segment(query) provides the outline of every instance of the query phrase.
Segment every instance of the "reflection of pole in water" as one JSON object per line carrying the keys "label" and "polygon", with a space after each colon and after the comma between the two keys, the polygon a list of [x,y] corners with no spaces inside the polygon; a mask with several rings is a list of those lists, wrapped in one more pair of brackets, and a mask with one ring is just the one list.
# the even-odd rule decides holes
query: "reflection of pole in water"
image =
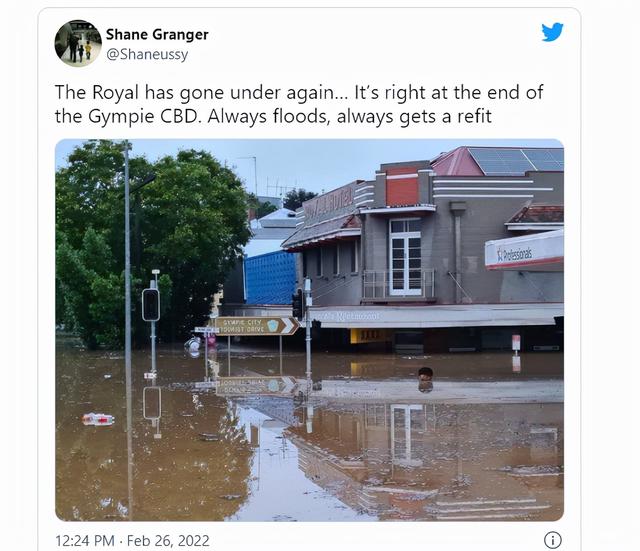
{"label": "reflection of pole in water", "polygon": [[131,371],[129,367],[126,374],[126,407],[127,411],[126,415],[127,451],[127,475],[128,497],[128,520],[133,521],[133,464],[132,441],[132,401],[131,378]]}

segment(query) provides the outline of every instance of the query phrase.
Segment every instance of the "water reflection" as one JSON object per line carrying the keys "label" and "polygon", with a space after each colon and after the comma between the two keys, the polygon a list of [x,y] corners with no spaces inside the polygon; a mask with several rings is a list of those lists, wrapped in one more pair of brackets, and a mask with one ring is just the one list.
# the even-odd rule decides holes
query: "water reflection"
{"label": "water reflection", "polygon": [[561,404],[475,404],[471,405],[370,403],[352,404],[329,403],[315,410],[312,434],[298,426],[289,429],[292,441],[299,449],[301,470],[318,484],[338,489],[338,497],[347,504],[383,519],[442,520],[532,519],[547,520],[560,518],[562,509],[563,424]]}
{"label": "water reflection", "polygon": [[[158,381],[145,381],[143,375],[150,362],[147,352],[134,354],[132,447],[131,462],[127,461],[123,356],[101,352],[92,353],[60,345],[57,352],[56,479],[56,510],[59,517],[66,520],[432,520],[548,520],[560,518],[562,509],[563,423],[561,403],[480,403],[450,404],[438,402],[435,390],[419,402],[362,399],[352,400],[325,397],[310,404],[295,403],[291,398],[261,397],[225,399],[192,384],[203,377],[202,361],[193,361],[182,352],[160,351]],[[83,426],[82,414],[98,411],[116,417],[113,426]],[[255,368],[258,363],[234,358],[234,374]],[[127,479],[128,466],[132,472],[131,499]],[[155,385],[162,391],[154,396]]]}

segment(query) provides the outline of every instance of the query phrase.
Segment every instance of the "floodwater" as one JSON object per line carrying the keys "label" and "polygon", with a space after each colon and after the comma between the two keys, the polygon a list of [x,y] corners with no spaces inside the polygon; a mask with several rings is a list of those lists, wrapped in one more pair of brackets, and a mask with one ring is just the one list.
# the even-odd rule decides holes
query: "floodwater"
{"label": "floodwater", "polygon": [[[85,351],[69,342],[58,341],[56,368],[56,513],[63,520],[230,520],[234,521],[509,520],[557,520],[563,513],[563,403],[546,403],[449,403],[427,395],[415,400],[321,398],[302,405],[289,397],[255,396],[227,399],[193,385],[204,378],[204,360],[189,358],[181,348],[159,350],[157,384],[161,389],[161,416],[158,422],[143,418],[144,372],[150,369],[149,351],[134,352],[133,371],[131,449],[127,447],[124,360],[122,353]],[[511,354],[495,353],[426,356],[362,355],[313,353],[313,379],[376,380],[378,385],[415,378],[416,370],[425,363],[435,369],[434,386],[440,381],[514,381],[557,384],[562,377],[562,353],[523,354],[518,372],[514,372]],[[279,374],[281,366],[277,350],[232,349],[231,374]],[[295,352],[284,355],[282,373],[297,376],[304,375],[305,355]],[[113,426],[84,426],[80,418],[88,412],[115,415]],[[219,351],[220,375],[227,375],[227,353]]]}

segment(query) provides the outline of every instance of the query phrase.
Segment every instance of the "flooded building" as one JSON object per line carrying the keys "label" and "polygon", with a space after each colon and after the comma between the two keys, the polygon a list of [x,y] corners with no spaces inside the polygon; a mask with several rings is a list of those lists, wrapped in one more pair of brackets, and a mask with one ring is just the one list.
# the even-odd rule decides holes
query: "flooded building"
{"label": "flooded building", "polygon": [[[295,231],[296,220],[294,211],[284,208],[279,209],[261,218],[250,220],[251,238],[244,248],[244,256],[225,283],[225,306],[231,309],[241,305],[288,305],[295,288],[296,276],[295,255],[283,250],[280,244]],[[277,198],[262,198],[276,201]]]}
{"label": "flooded building", "polygon": [[555,321],[563,316],[563,271],[561,262],[541,262],[533,269],[528,255],[533,253],[530,246],[505,249],[516,263],[509,269],[485,265],[485,246],[487,242],[563,230],[564,160],[562,148],[459,147],[434,159],[382,164],[371,180],[356,180],[308,201],[296,212],[297,230],[281,244],[284,250],[297,254],[297,280],[299,285],[306,276],[312,280],[312,318],[322,323],[323,339],[336,344],[390,343],[397,351],[467,351],[510,348],[512,333],[522,334],[524,349],[561,349],[562,338]]}

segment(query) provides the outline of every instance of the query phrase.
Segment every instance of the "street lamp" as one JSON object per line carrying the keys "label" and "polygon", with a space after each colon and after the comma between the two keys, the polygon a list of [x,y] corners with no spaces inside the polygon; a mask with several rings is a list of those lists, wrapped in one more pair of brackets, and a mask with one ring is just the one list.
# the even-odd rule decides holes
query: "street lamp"
{"label": "street lamp", "polygon": [[[123,142],[124,154],[124,196],[125,218],[124,222],[125,228],[125,326],[125,384],[127,415],[126,413],[128,467],[127,471],[128,489],[128,499],[129,519],[132,520],[133,510],[133,484],[132,441],[132,384],[131,361],[131,290],[130,233],[130,189],[129,166],[129,152],[131,145],[127,139]],[[142,183],[133,190],[137,191],[142,187],[155,179],[155,175],[149,175]]]}

